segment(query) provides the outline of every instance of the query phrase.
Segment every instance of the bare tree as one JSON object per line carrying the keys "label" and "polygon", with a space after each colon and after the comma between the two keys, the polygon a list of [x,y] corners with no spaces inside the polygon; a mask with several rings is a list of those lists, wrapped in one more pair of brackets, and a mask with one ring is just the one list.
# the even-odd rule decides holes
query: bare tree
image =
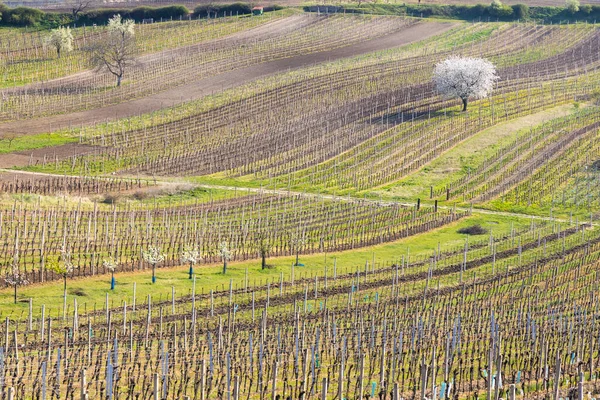
{"label": "bare tree", "polygon": [[304,235],[297,232],[293,234],[292,234],[290,238],[290,245],[292,249],[295,254],[295,266],[302,266],[299,262],[299,253],[304,246],[305,246],[306,242]]}
{"label": "bare tree", "polygon": [[91,64],[99,71],[107,70],[117,78],[117,87],[119,87],[126,70],[131,66],[135,64],[135,56],[136,50],[134,32],[135,24],[133,20],[122,20],[121,16],[117,14],[109,20],[106,34],[104,35],[91,46]]}
{"label": "bare tree", "polygon": [[263,270],[267,267],[266,260],[271,250],[271,244],[268,239],[265,235],[261,235],[259,245],[259,251],[261,259],[261,269],[264,269]]}
{"label": "bare tree", "polygon": [[4,141],[5,141],[9,144],[8,145],[9,150],[12,146],[13,141],[18,138],[18,135],[14,133],[10,133],[8,134],[4,134],[1,140]]}
{"label": "bare tree", "polygon": [[88,1],[81,0],[74,2],[71,6],[71,13],[74,21],[77,21],[79,18],[79,14],[83,12],[90,6],[91,2],[92,1]]}

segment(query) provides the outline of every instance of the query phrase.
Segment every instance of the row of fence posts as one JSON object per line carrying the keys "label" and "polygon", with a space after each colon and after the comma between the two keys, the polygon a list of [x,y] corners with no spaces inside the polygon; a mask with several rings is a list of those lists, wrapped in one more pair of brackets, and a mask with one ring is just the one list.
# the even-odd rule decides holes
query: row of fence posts
{"label": "row of fence posts", "polygon": [[[240,400],[240,377],[236,375],[233,379],[233,388],[231,384],[231,378],[227,376],[227,383],[226,400]],[[433,393],[431,399],[425,396],[427,385],[427,372],[430,366],[422,363],[421,382],[421,400],[434,400],[438,397],[437,386],[433,386]],[[152,380],[152,400],[166,400],[166,394],[162,396],[161,381],[159,373],[153,373]],[[560,354],[557,354],[556,361],[553,393],[552,400],[561,400],[559,389],[559,385],[561,373]],[[278,400],[277,385],[277,378],[278,364],[276,360],[273,364],[273,375],[271,385],[271,400]],[[499,387],[501,380],[501,375],[495,385],[495,394],[492,394],[492,378],[491,373],[488,386],[487,400],[506,400],[499,397]],[[201,365],[201,380],[199,384],[199,400],[206,400],[204,390],[206,383],[204,374],[206,367],[204,359]],[[80,400],[88,400],[86,370],[84,369],[81,374]],[[343,385],[344,378],[343,357],[342,366],[338,371],[339,384],[336,398],[344,400]],[[580,369],[577,387],[577,396],[575,400],[584,400],[584,375]],[[328,381],[326,377],[322,379],[320,400],[327,400],[328,390]],[[510,384],[507,392],[508,400],[517,400],[516,384]],[[404,400],[400,395],[398,383],[394,383],[392,393],[392,400]],[[8,387],[6,400],[16,400],[14,387]],[[41,400],[46,400],[46,391],[42,390]],[[107,400],[112,400],[112,391],[108,391]],[[362,398],[363,390],[361,373],[361,380],[360,398]],[[184,400],[191,400],[190,396],[184,396]],[[446,399],[446,392],[441,395]],[[374,398],[374,392],[370,398]]]}

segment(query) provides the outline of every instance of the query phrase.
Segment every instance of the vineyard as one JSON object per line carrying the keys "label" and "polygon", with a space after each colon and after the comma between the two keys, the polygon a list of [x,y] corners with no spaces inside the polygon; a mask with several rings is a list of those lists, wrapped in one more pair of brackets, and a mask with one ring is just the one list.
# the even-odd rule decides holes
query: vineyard
{"label": "vineyard", "polygon": [[[0,399],[273,399],[383,399],[591,399],[600,397],[600,359],[597,288],[600,268],[600,29],[595,23],[544,25],[529,23],[426,21],[419,18],[284,10],[255,15],[135,24],[135,58],[118,87],[113,73],[91,68],[90,49],[110,35],[110,26],[73,26],[73,50],[59,57],[48,44],[46,31],[6,28],[0,34]],[[433,77],[435,65],[456,56],[485,58],[498,72],[490,95],[470,99],[468,111],[460,111],[460,99],[441,95]]]}

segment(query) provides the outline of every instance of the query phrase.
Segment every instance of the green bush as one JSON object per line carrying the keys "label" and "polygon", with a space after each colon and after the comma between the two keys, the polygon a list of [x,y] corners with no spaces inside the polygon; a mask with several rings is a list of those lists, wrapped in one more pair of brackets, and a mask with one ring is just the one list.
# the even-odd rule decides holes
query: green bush
{"label": "green bush", "polygon": [[39,10],[27,7],[18,7],[11,10],[7,13],[2,15],[6,15],[6,23],[17,26],[34,26],[39,24],[44,16],[45,13]]}
{"label": "green bush", "polygon": [[212,17],[216,14],[217,16],[230,15],[242,15],[251,14],[252,7],[247,3],[234,3],[230,4],[214,4],[200,5],[194,9],[194,16],[197,17],[202,18],[210,16]]}
{"label": "green bush", "polygon": [[142,7],[137,7],[133,9],[129,12],[129,17],[134,20],[138,22],[142,21],[142,20],[150,18],[154,18],[153,16],[154,10],[152,7],[144,6],[140,6]]}
{"label": "green bush", "polygon": [[178,19],[181,17],[186,17],[191,13],[185,6],[181,5],[172,5],[153,9],[153,17],[155,20],[159,20],[162,18],[163,20],[172,19]]}
{"label": "green bush", "polygon": [[488,12],[491,16],[499,18],[506,18],[512,15],[513,13],[513,9],[509,6],[507,6],[503,4],[498,0],[494,0],[488,8]]}
{"label": "green bush", "polygon": [[527,5],[523,4],[516,4],[511,7],[512,8],[514,17],[520,20],[524,20],[529,19],[530,16],[529,12],[529,8]]}
{"label": "green bush", "polygon": [[566,7],[569,12],[574,15],[575,14],[579,11],[580,4],[578,0],[566,0]]}

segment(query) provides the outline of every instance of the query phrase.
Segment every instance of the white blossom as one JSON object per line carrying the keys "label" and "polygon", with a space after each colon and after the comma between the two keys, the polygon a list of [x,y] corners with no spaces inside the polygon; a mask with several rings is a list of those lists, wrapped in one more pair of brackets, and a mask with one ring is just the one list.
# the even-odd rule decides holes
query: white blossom
{"label": "white blossom", "polygon": [[440,63],[435,66],[433,80],[438,91],[447,98],[459,97],[463,102],[463,111],[466,111],[468,99],[472,97],[477,99],[487,97],[492,89],[495,81],[499,79],[494,64],[484,59],[476,58],[452,57]]}
{"label": "white blossom", "polygon": [[181,257],[181,262],[184,263],[188,263],[193,265],[200,261],[202,259],[200,255],[200,253],[197,248],[192,248],[194,249],[186,249],[182,252]]}
{"label": "white blossom", "polygon": [[69,27],[60,27],[52,30],[50,35],[47,40],[48,44],[54,47],[57,52],[59,58],[63,52],[69,52],[73,50],[73,44],[72,46],[73,38]]}
{"label": "white blossom", "polygon": [[134,36],[135,23],[132,19],[123,20],[119,13],[108,20],[107,30],[108,28],[109,33],[119,33],[124,36],[129,35]]}
{"label": "white blossom", "polygon": [[111,272],[113,272],[116,270],[117,264],[113,258],[112,257],[108,257],[110,258],[104,259],[102,263],[104,268],[105,268]]}
{"label": "white blossom", "polygon": [[144,251],[142,255],[145,261],[150,264],[153,265],[159,264],[160,262],[164,261],[165,257],[165,255],[160,253],[160,252],[156,247],[152,246],[148,247],[148,251]]}
{"label": "white blossom", "polygon": [[219,253],[222,259],[226,261],[231,259],[231,254],[230,250],[229,250],[226,242],[221,242],[219,246]]}

